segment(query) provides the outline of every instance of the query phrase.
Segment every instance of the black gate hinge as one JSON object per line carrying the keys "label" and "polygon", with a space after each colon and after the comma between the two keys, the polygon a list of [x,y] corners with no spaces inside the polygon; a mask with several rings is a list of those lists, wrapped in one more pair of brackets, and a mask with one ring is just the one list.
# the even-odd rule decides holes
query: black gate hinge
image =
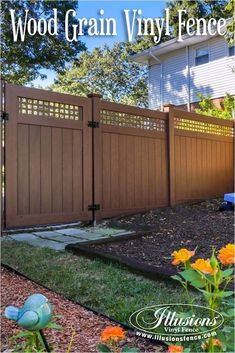
{"label": "black gate hinge", "polygon": [[3,112],[2,111],[1,116],[2,121],[10,120],[9,119],[9,114],[5,112]]}
{"label": "black gate hinge", "polygon": [[93,205],[88,205],[88,210],[91,211],[96,211],[100,210],[100,204],[95,204]]}
{"label": "black gate hinge", "polygon": [[88,127],[95,128],[99,128],[99,122],[95,121],[88,121]]}

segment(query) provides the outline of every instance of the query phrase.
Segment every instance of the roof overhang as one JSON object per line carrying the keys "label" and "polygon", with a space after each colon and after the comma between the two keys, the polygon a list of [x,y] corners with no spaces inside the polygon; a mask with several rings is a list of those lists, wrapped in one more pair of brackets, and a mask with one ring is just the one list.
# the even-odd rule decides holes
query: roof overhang
{"label": "roof overhang", "polygon": [[183,41],[178,41],[178,38],[175,38],[146,50],[136,54],[130,55],[129,59],[138,63],[147,65],[149,64],[149,60],[153,55],[157,57],[179,49],[184,48],[190,46],[196,45],[214,37],[219,36],[218,32],[214,35],[196,35],[190,36],[186,34],[182,37]]}

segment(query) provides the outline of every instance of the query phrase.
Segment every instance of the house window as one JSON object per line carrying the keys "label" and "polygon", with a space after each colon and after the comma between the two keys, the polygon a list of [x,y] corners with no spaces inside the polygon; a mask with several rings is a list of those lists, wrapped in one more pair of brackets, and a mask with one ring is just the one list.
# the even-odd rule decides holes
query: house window
{"label": "house window", "polygon": [[209,62],[209,50],[207,46],[203,47],[196,49],[195,56],[195,64],[196,66],[204,64]]}
{"label": "house window", "polygon": [[228,56],[234,56],[235,54],[235,45],[231,46],[229,46],[228,51]]}

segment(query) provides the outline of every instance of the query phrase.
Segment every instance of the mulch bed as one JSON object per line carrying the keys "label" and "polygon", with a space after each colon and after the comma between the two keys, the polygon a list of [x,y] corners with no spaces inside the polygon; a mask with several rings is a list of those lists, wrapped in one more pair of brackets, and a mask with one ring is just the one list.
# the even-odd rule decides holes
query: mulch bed
{"label": "mulch bed", "polygon": [[[81,306],[66,299],[64,297],[42,287],[2,267],[1,272],[1,285],[2,289],[1,302],[1,316],[6,306],[10,305],[21,306],[29,294],[38,293],[45,294],[53,306],[55,315],[62,315],[55,321],[64,328],[61,330],[45,330],[45,335],[50,345],[54,348],[52,352],[66,352],[67,347],[71,337],[72,329],[76,331],[71,351],[75,353],[97,352],[96,346],[99,342],[100,333],[108,325],[116,326],[116,324],[102,315],[97,315]],[[135,336],[134,332],[128,330],[125,342],[128,346],[138,347],[140,352],[165,352],[165,347],[154,344],[151,341],[142,339]],[[2,317],[1,333],[1,352],[8,351],[10,346],[9,341],[10,337],[19,331],[18,327],[14,322]]]}
{"label": "mulch bed", "polygon": [[219,212],[219,208],[221,204],[221,200],[215,199],[191,205],[183,205],[172,208],[156,209],[143,214],[139,214],[132,216],[124,217],[118,220],[118,226],[129,229],[136,228],[137,224],[141,228],[151,229],[151,234],[139,236],[135,239],[116,241],[112,243],[95,244],[87,245],[92,251],[96,251],[115,256],[120,256],[129,260],[143,264],[144,267],[149,266],[161,272],[171,273],[175,271],[171,263],[171,255],[173,251],[183,247],[193,251],[196,247],[196,254],[195,259],[199,257],[207,258],[210,256],[212,247],[219,249],[228,243],[233,243],[233,223],[234,219],[232,211]]}

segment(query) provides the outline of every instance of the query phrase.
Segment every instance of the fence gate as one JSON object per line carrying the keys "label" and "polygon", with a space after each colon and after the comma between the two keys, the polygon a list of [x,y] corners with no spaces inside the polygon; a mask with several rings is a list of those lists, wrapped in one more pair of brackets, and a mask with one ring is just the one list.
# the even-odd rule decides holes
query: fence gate
{"label": "fence gate", "polygon": [[10,115],[6,125],[6,227],[10,227],[41,224],[66,222],[91,219],[91,211],[88,211],[88,207],[92,202],[92,131],[88,126],[88,121],[91,116],[91,104],[89,99],[42,90],[22,87],[6,84],[6,112]]}

